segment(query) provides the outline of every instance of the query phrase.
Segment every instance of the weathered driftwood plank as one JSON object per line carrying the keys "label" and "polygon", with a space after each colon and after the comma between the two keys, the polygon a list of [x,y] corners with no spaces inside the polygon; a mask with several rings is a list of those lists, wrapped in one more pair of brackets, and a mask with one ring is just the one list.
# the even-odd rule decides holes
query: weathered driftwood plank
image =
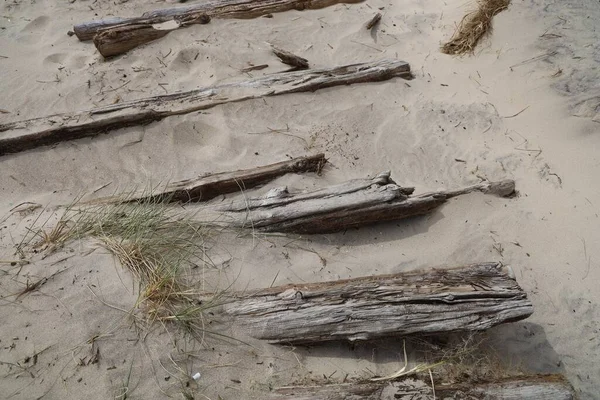
{"label": "weathered driftwood plank", "polygon": [[304,0],[212,0],[186,6],[174,7],[146,12],[141,17],[127,18],[112,17],[94,21],[90,21],[75,25],[72,29],[79,40],[91,40],[98,32],[119,26],[138,24],[154,25],[169,21],[185,21],[196,16],[204,14],[212,18],[227,18],[250,19],[274,13],[292,10],[302,10],[323,8],[340,3],[357,3],[363,0],[314,0],[310,1]]}
{"label": "weathered driftwood plank", "polygon": [[207,109],[223,104],[270,96],[301,92],[314,91],[324,88],[340,85],[388,80],[394,77],[410,77],[410,66],[402,61],[390,60],[379,61],[328,68],[279,73],[195,90],[133,100],[84,111],[52,115],[45,117],[9,123],[0,125],[0,140],[0,155],[19,152],[50,144],[92,136],[112,130],[130,126],[147,124],[170,116],[184,114]]}
{"label": "weathered driftwood plank", "polygon": [[[74,25],[74,31],[78,38],[83,41],[93,39],[96,46],[105,57],[112,55],[123,53],[138,45],[160,37],[154,30],[153,25],[159,24],[169,21],[174,21],[174,28],[163,32],[162,36],[166,35],[169,31],[193,24],[206,23],[208,18],[232,18],[247,19],[290,10],[318,9],[339,3],[355,3],[363,0],[211,0],[188,6],[156,10],[145,13],[140,17],[130,18],[111,18]],[[106,31],[111,32],[111,36],[104,36],[101,41],[102,47],[112,47],[112,54],[106,55],[97,42],[96,35]],[[125,29],[130,27],[137,27],[137,29]]]}
{"label": "weathered driftwood plank", "polygon": [[158,192],[150,193],[146,191],[141,191],[125,198],[121,196],[115,196],[93,200],[94,203],[101,202],[160,202],[164,201],[185,203],[192,202],[206,201],[223,194],[237,192],[261,185],[288,173],[320,172],[327,161],[323,153],[311,156],[299,157],[286,161],[250,169],[210,174],[191,179],[170,183]]}
{"label": "weathered driftwood plank", "polygon": [[533,306],[514,278],[510,269],[497,262],[490,262],[449,269],[437,269],[359,278],[319,283],[293,284],[265,289],[251,294],[241,294],[223,307],[223,313],[229,316],[251,336],[274,343],[288,343],[295,344],[342,340],[368,340],[394,336],[439,334],[460,331],[478,331],[487,329],[499,324],[524,319],[533,314]]}
{"label": "weathered driftwood plank", "polygon": [[262,198],[246,199],[242,201],[232,201],[213,208],[225,215],[229,224],[236,226],[246,226],[259,231],[273,232],[322,233],[332,232],[377,222],[395,220],[428,213],[441,205],[449,198],[476,191],[507,197],[513,194],[515,190],[514,181],[488,182],[473,185],[459,190],[441,191],[412,196],[414,188],[404,188],[397,185],[390,177],[390,172],[385,172],[372,179],[363,179],[353,180],[324,189],[305,193],[291,194],[284,188],[273,190]]}
{"label": "weathered driftwood plank", "polygon": [[575,400],[575,392],[567,380],[562,375],[535,375],[501,379],[493,382],[485,383],[445,384],[435,384],[435,397],[431,383],[425,380],[413,379],[408,379],[398,382],[376,383],[355,383],[335,384],[319,386],[303,386],[278,388],[266,398],[270,400],[285,400],[289,399],[300,400],[385,400],[393,399],[402,400],[431,400],[435,399],[472,400]]}

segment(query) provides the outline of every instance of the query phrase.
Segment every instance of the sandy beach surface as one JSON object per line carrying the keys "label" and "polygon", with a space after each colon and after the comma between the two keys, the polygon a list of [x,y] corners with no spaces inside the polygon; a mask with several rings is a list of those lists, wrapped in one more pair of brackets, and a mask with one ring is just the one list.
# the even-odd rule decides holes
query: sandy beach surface
{"label": "sandy beach surface", "polygon": [[[508,199],[472,194],[453,199],[429,216],[368,226],[336,234],[283,237],[225,234],[215,239],[213,267],[204,270],[207,288],[226,287],[242,290],[296,282],[314,282],[484,261],[501,261],[511,266],[536,309],[527,320],[494,328],[485,334],[491,347],[508,369],[565,374],[582,400],[600,398],[600,26],[600,5],[597,0],[516,0],[493,20],[493,32],[477,48],[474,55],[455,57],[440,53],[440,47],[473,4],[460,0],[439,2],[367,0],[357,4],[338,4],[323,9],[275,13],[272,18],[213,20],[207,25],[192,25],[106,62],[91,44],[66,35],[76,23],[109,16],[132,16],[178,3],[139,0],[91,1],[4,0],[0,6],[0,123],[90,108],[148,96],[176,92],[287,70],[271,53],[269,42],[308,59],[314,68],[391,58],[410,62],[414,80],[394,79],[227,104],[203,111],[0,158],[0,397],[7,399],[79,399],[134,398],[259,399],[276,387],[322,379],[333,382],[393,373],[403,365],[402,340],[292,348],[251,341],[247,344],[211,339],[201,344],[161,324],[141,332],[128,313],[137,302],[137,280],[94,240],[73,243],[49,256],[27,252],[28,264],[17,263],[16,249],[31,227],[54,224],[57,206],[174,180],[268,164],[307,154],[325,152],[329,162],[322,174],[287,175],[249,193],[256,197],[284,184],[293,190],[313,189],[390,170],[396,182],[422,192],[508,178],[516,181],[518,196]],[[364,26],[377,11],[384,17],[373,32]],[[18,296],[29,284],[48,278],[38,289]],[[269,64],[267,69],[243,73],[248,64]],[[250,340],[234,330],[228,334]]]}

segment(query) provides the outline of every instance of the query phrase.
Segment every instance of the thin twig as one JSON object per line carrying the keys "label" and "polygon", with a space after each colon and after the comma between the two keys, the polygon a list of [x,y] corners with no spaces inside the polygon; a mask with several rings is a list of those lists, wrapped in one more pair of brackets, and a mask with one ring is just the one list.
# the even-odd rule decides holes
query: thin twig
{"label": "thin twig", "polygon": [[122,88],[127,85],[132,81],[130,79],[123,84],[115,88],[110,89],[103,91],[101,91],[97,94],[103,94],[115,91],[121,88]]}
{"label": "thin twig", "polygon": [[351,40],[351,42],[365,46],[371,48],[380,52],[382,52],[384,51],[380,49],[370,45],[353,40]]}
{"label": "thin twig", "polygon": [[530,107],[530,105],[527,106],[515,114],[507,116],[503,116],[502,118],[509,119],[509,118],[513,118],[519,115]]}
{"label": "thin twig", "polygon": [[111,182],[113,181],[109,182],[101,186],[93,191],[92,194],[94,194],[99,191],[108,186],[113,183]]}
{"label": "thin twig", "polygon": [[516,64],[512,65],[509,67],[510,69],[527,64],[533,62],[541,60],[555,55],[559,53],[557,51],[553,51],[548,53],[539,55],[528,59]]}

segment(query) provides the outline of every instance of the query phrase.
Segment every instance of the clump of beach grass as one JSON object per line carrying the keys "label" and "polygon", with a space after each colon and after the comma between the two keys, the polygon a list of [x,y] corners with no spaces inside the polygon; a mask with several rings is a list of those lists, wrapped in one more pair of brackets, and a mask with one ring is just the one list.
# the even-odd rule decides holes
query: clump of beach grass
{"label": "clump of beach grass", "polygon": [[477,9],[466,14],[461,21],[450,40],[442,46],[441,51],[446,54],[459,55],[473,53],[476,46],[480,39],[492,30],[492,20],[495,15],[508,8],[511,0],[479,0]]}
{"label": "clump of beach grass", "polygon": [[415,343],[427,360],[434,360],[437,368],[433,370],[437,380],[449,383],[456,382],[469,383],[492,381],[524,374],[522,369],[517,366],[506,364],[495,350],[489,343],[485,333],[472,332],[463,334],[458,334],[447,343],[439,345],[423,340],[415,340]]}
{"label": "clump of beach grass", "polygon": [[179,206],[171,204],[169,198],[148,196],[141,200],[132,201],[126,194],[119,201],[95,203],[81,203],[77,201],[65,208],[53,228],[30,229],[30,238],[21,242],[47,254],[54,252],[71,242],[92,238],[96,240],[113,255],[117,258],[121,265],[132,273],[139,285],[139,297],[134,309],[143,310],[149,324],[159,322],[163,324],[174,323],[202,342],[207,331],[206,315],[208,310],[218,305],[222,292],[205,297],[202,280],[195,282],[193,270],[213,266],[208,252],[214,243],[213,239],[219,228],[207,223],[199,222],[188,212]]}

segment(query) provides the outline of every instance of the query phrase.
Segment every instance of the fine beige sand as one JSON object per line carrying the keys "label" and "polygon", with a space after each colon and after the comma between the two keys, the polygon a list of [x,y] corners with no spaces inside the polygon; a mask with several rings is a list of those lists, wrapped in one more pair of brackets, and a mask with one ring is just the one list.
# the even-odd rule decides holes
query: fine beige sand
{"label": "fine beige sand", "polygon": [[[88,1],[8,0],[0,4],[0,123],[71,111],[247,78],[240,70],[250,64],[268,64],[269,68],[249,73],[256,76],[287,69],[270,52],[269,42],[308,59],[314,68],[387,58],[409,61],[416,78],[410,81],[399,79],[235,103],[150,124],[0,158],[0,397],[6,399],[52,399],[161,398],[260,399],[272,388],[325,377],[332,382],[392,373],[403,365],[402,341],[289,348],[252,341],[251,346],[214,340],[204,347],[160,326],[147,333],[138,331],[127,314],[138,298],[135,279],[95,242],[73,243],[49,257],[28,252],[29,265],[12,265],[16,247],[29,228],[54,221],[55,207],[81,196],[90,198],[207,173],[259,166],[310,153],[324,152],[331,162],[321,175],[289,175],[251,193],[256,196],[282,184],[300,191],[390,170],[397,183],[426,191],[508,178],[516,180],[519,195],[511,200],[475,194],[455,198],[431,215],[402,222],[381,224],[343,233],[290,238],[223,235],[214,246],[216,269],[205,271],[207,285],[243,289],[295,282],[310,282],[405,271],[417,268],[499,260],[511,265],[521,286],[528,292],[536,311],[528,320],[498,327],[487,333],[494,350],[509,368],[565,374],[583,400],[600,398],[600,156],[600,7],[596,0],[517,0],[493,20],[494,30],[472,56],[452,57],[439,52],[440,44],[452,35],[455,25],[473,5],[462,0],[393,2],[378,0],[302,12],[292,11],[252,20],[216,20],[177,31],[115,59],[104,61],[93,46],[66,35],[75,23],[108,16],[133,16],[148,10],[175,5],[161,1]],[[21,297],[15,295],[29,283],[52,276],[42,287]],[[365,23],[379,10],[384,14],[377,31],[366,31]]]}

